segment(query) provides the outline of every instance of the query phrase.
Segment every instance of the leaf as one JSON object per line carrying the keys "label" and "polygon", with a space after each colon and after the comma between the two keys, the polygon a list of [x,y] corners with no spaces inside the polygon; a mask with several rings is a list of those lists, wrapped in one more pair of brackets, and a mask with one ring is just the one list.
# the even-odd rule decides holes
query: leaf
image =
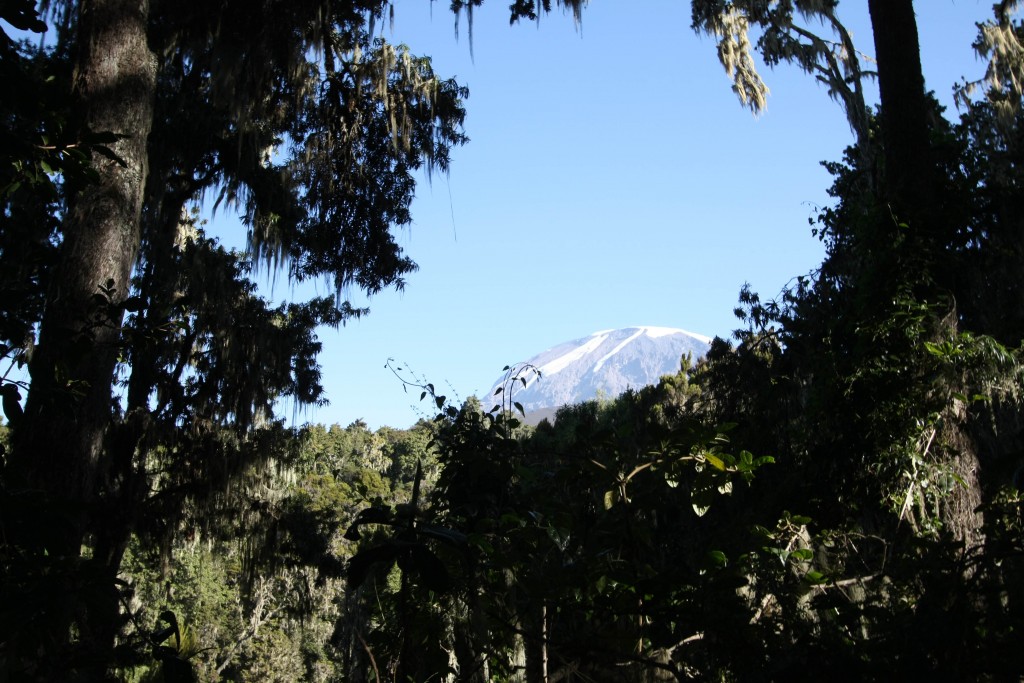
{"label": "leaf", "polygon": [[450,587],[450,579],[448,571],[441,560],[423,544],[417,544],[411,547],[410,557],[412,568],[420,577],[424,586],[435,593],[443,593],[448,591]]}
{"label": "leaf", "polygon": [[472,534],[468,539],[469,543],[487,555],[494,553],[494,548],[488,539],[481,534]]}
{"label": "leaf", "polygon": [[803,580],[808,583],[814,585],[819,585],[827,582],[827,577],[822,573],[814,570],[810,570],[804,575]]}
{"label": "leaf", "polygon": [[604,509],[607,510],[611,509],[614,505],[616,498],[616,492],[613,490],[609,490],[604,493],[603,500]]}
{"label": "leaf", "polygon": [[428,525],[421,525],[418,529],[420,533],[424,535],[454,546],[462,548],[467,545],[468,540],[466,535],[458,531],[443,527]]}
{"label": "leaf", "polygon": [[349,560],[346,572],[349,590],[353,590],[359,587],[365,580],[373,565],[379,563],[392,563],[398,556],[400,547],[391,541],[382,545],[373,547],[360,552],[355,555]]}
{"label": "leaf", "polygon": [[790,553],[790,557],[795,559],[799,561],[809,561],[813,558],[814,552],[809,548],[799,548],[794,550]]}
{"label": "leaf", "polygon": [[727,566],[728,562],[727,557],[723,551],[717,550],[713,550],[708,553],[711,560],[716,566],[723,567]]}
{"label": "leaf", "polygon": [[765,550],[769,553],[776,556],[784,566],[788,560],[789,556],[789,552],[782,548],[774,547],[766,547]]}
{"label": "leaf", "polygon": [[20,394],[17,385],[8,383],[0,387],[0,393],[2,393],[2,407],[5,415],[8,421],[11,425],[16,425],[22,418],[24,411],[20,403]]}
{"label": "leaf", "polygon": [[497,388],[492,395],[498,395],[502,393],[503,391],[503,386]]}
{"label": "leaf", "polygon": [[144,301],[142,297],[137,296],[133,296],[126,299],[121,303],[121,307],[128,312],[139,312],[144,306]]}
{"label": "leaf", "polygon": [[691,491],[691,503],[695,513],[699,516],[703,516],[709,509],[717,493],[716,477],[712,475],[711,471],[705,469],[698,475]]}
{"label": "leaf", "polygon": [[344,535],[345,540],[357,541],[362,539],[357,527],[364,524],[394,524],[394,520],[390,508],[378,507],[372,507],[361,510],[346,531]]}
{"label": "leaf", "polygon": [[168,624],[166,627],[154,630],[150,635],[150,640],[152,644],[159,645],[169,638],[172,634],[176,637],[176,641],[180,642],[180,633],[179,626],[175,613],[169,610],[166,610],[159,615],[158,620]]}
{"label": "leaf", "polygon": [[726,471],[726,465],[724,461],[717,456],[710,453],[704,453],[704,459],[716,469],[720,471]]}
{"label": "leaf", "polygon": [[524,519],[518,515],[510,512],[502,514],[499,520],[502,526],[508,528],[522,528],[527,523]]}
{"label": "leaf", "polygon": [[525,417],[525,411],[521,403],[519,402],[513,402],[514,407]]}

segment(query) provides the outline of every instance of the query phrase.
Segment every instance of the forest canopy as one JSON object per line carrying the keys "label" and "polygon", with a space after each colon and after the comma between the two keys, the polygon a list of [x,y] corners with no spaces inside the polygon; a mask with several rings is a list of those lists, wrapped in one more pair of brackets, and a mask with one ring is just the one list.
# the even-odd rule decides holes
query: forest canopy
{"label": "forest canopy", "polygon": [[[0,18],[22,32],[54,31],[52,44],[0,39],[3,127],[0,142],[0,352],[28,375],[0,380],[6,427],[0,485],[0,677],[11,680],[715,680],[948,678],[1009,681],[1023,674],[1016,651],[1022,625],[1020,349],[1024,312],[1018,280],[1024,256],[1020,206],[1022,27],[1013,1],[998,3],[974,46],[990,64],[984,78],[960,88],[958,117],[943,110],[925,88],[912,0],[869,0],[873,45],[855,47],[834,0],[693,0],[692,29],[712,37],[742,105],[761,109],[766,91],[755,64],[793,64],[821,82],[843,109],[856,143],[829,164],[832,202],[814,221],[827,253],[821,267],[770,301],[746,287],[740,294],[740,331],[658,385],[608,401],[566,407],[534,430],[520,424],[514,392],[536,368],[511,365],[495,410],[455,403],[400,368],[394,372],[437,413],[408,430],[289,426],[274,413],[283,398],[311,405],[323,400],[316,332],[364,315],[346,296],[402,287],[415,266],[393,235],[409,221],[417,171],[447,171],[452,149],[464,143],[465,88],[374,30],[396,10],[387,0],[191,4],[113,0],[43,3],[7,0]],[[192,209],[207,195],[241,208],[252,257],[223,248]],[[279,305],[262,298],[253,280],[255,268],[283,271],[294,281],[327,280],[333,294]],[[515,1],[512,22],[563,9],[585,21],[586,1]],[[455,0],[450,10],[469,21],[482,0]],[[868,108],[862,91],[866,78],[877,80],[881,104]]]}

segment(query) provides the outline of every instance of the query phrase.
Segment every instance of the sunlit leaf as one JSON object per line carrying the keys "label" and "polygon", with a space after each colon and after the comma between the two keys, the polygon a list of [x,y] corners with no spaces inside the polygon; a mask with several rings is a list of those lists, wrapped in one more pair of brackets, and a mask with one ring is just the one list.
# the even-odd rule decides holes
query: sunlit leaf
{"label": "sunlit leaf", "polygon": [[705,460],[712,466],[720,471],[726,471],[726,465],[724,461],[716,455],[709,453],[705,453],[704,456]]}
{"label": "sunlit leaf", "polygon": [[808,583],[814,585],[819,585],[827,582],[827,577],[821,572],[810,570],[804,575],[803,580]]}

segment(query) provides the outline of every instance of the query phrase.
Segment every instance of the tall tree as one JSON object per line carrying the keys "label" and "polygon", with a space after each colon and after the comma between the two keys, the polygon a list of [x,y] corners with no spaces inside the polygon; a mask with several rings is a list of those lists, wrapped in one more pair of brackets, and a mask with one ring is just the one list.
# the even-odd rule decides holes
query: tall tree
{"label": "tall tree", "polygon": [[[149,2],[99,0],[81,3],[77,24],[80,38],[75,59],[74,107],[82,114],[80,138],[94,131],[116,132],[117,139],[110,145],[111,158],[99,156],[92,165],[96,178],[69,197],[64,220],[60,262],[52,282],[38,346],[31,361],[33,384],[13,463],[25,485],[47,491],[53,497],[92,503],[103,449],[103,437],[110,420],[110,385],[118,355],[120,323],[119,306],[126,298],[140,243],[140,217],[148,168],[147,141],[152,124],[156,63],[147,41]],[[81,544],[82,522],[76,519],[59,546],[62,552],[72,552]],[[61,404],[59,382],[78,387],[79,399]]]}
{"label": "tall tree", "polygon": [[[4,547],[6,559],[33,557],[48,568],[15,582],[12,564],[5,564],[7,596],[23,601],[40,588],[50,596],[43,620],[26,636],[4,626],[5,665],[16,673],[54,678],[100,678],[113,659],[114,638],[120,626],[116,575],[131,532],[156,518],[172,519],[185,497],[206,498],[243,465],[272,447],[275,403],[284,398],[307,404],[322,400],[314,329],[361,314],[343,296],[353,287],[372,293],[397,285],[416,266],[398,247],[390,229],[408,222],[417,169],[447,169],[449,147],[461,143],[464,89],[434,76],[429,63],[372,35],[389,3],[373,0],[338,3],[231,2],[204,8],[173,3],[94,0],[56,5],[61,26],[55,56],[69,55],[75,79],[62,82],[73,96],[59,116],[81,115],[61,150],[86,149],[81,179],[65,174],[57,205],[63,221],[53,240],[59,256],[46,277],[45,312],[38,320],[39,342],[30,355],[31,387],[3,479],[11,509],[24,508],[25,496],[42,497],[45,518],[22,512],[20,529]],[[210,240],[183,211],[209,191],[243,210],[257,265],[286,268],[292,279],[329,278],[337,296],[275,307],[255,295],[250,264]],[[16,216],[34,196],[30,192],[5,193],[5,216]],[[5,51],[4,66],[26,63],[28,58]],[[117,378],[124,377],[127,391],[115,393]],[[7,262],[18,254],[7,247],[0,255]],[[7,347],[22,346],[24,338],[8,338]]]}

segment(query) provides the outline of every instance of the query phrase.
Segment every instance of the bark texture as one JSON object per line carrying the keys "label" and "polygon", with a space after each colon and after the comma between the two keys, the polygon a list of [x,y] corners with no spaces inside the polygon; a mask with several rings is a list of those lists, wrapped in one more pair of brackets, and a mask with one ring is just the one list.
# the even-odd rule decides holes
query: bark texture
{"label": "bark texture", "polygon": [[[60,261],[47,301],[37,345],[30,364],[32,383],[22,423],[15,432],[11,464],[12,480],[61,512],[52,516],[60,523],[40,526],[41,534],[24,541],[72,565],[85,563],[81,548],[86,541],[92,546],[90,585],[57,585],[68,613],[53,619],[43,670],[72,672],[83,678],[103,677],[102,667],[113,644],[118,608],[114,582],[125,535],[105,508],[105,494],[117,487],[108,477],[109,461],[104,445],[114,416],[112,389],[120,345],[123,308],[140,243],[140,215],[147,172],[147,145],[153,117],[156,60],[147,43],[148,0],[82,0],[78,6],[78,51],[75,59],[74,100],[80,120],[80,140],[96,133],[116,133],[120,138],[108,146],[118,160],[94,153],[92,162],[95,178],[69,197],[63,228]],[[69,634],[74,624],[78,635],[73,643]]]}

